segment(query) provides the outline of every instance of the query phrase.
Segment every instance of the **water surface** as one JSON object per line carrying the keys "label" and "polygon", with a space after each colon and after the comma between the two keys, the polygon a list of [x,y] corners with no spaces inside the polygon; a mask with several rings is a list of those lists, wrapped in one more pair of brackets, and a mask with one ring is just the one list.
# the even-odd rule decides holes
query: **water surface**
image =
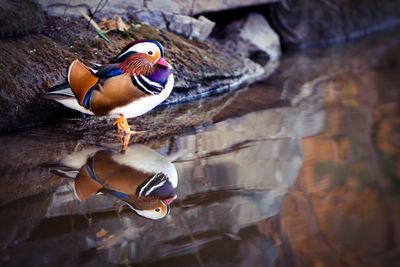
{"label": "water surface", "polygon": [[[285,56],[276,72],[266,80],[236,92],[158,111],[165,122],[147,126],[154,132],[160,127],[164,134],[140,138],[142,143],[174,164],[178,174],[177,198],[171,206],[170,214],[158,221],[142,218],[113,196],[93,194],[81,202],[74,191],[76,180],[57,175],[51,170],[66,158],[86,149],[100,148],[119,150],[114,131],[106,132],[116,140],[104,139],[102,134],[59,124],[23,130],[18,133],[0,136],[0,219],[0,259],[7,266],[108,266],[112,265],[147,266],[395,266],[400,264],[400,115],[400,53],[398,31],[372,36],[357,42]],[[172,131],[164,131],[170,123],[175,125]]]}

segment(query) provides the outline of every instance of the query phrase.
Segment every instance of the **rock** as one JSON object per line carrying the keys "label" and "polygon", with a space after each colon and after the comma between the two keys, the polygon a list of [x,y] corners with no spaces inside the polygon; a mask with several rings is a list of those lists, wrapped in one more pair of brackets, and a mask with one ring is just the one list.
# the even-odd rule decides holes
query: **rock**
{"label": "rock", "polygon": [[175,13],[184,14],[184,8],[185,10],[188,4],[188,1],[183,1],[183,2],[172,0],[148,0],[146,1],[145,2],[145,8],[150,10],[154,10],[161,11],[167,14],[171,14]]}
{"label": "rock", "polygon": [[[218,48],[210,42],[204,42],[197,40],[188,40],[180,36],[145,25],[132,25],[127,33],[108,33],[113,45],[108,45],[96,35],[94,31],[87,30],[87,20],[71,18],[49,18],[42,33],[38,35],[20,38],[8,38],[0,43],[0,69],[3,73],[0,77],[0,132],[16,129],[20,127],[45,121],[64,109],[59,104],[43,99],[42,95],[46,89],[57,84],[65,81],[67,67],[76,57],[87,63],[106,63],[125,46],[131,39],[151,39],[159,40],[165,47],[167,60],[173,65],[175,72],[175,84],[173,92],[164,104],[169,104],[188,101],[202,97],[227,91],[238,87],[247,82],[252,81],[264,72],[257,64],[240,56],[231,54]],[[130,39],[123,39],[128,35]]]}
{"label": "rock", "polygon": [[148,10],[139,10],[141,11],[137,11],[130,14],[129,15],[133,20],[149,25],[156,27],[160,29],[166,29],[166,22],[164,14],[160,11]]}
{"label": "rock", "polygon": [[193,37],[201,40],[205,40],[211,33],[215,25],[215,23],[203,16],[199,16],[199,17],[193,24],[192,35]]}
{"label": "rock", "polygon": [[164,29],[168,28],[170,31],[188,38],[195,38],[201,40],[205,40],[210,34],[212,30],[215,25],[216,24],[203,16],[201,16],[197,19],[189,16],[177,14],[165,14],[164,12],[156,10],[145,10],[136,11],[130,14],[130,16],[135,21],[156,27],[160,29]]}
{"label": "rock", "polygon": [[177,14],[179,15],[172,15],[170,18],[169,30],[180,35],[188,37],[191,35],[193,22],[195,19],[188,16]]}
{"label": "rock", "polygon": [[53,16],[81,16],[81,12],[85,12],[86,14],[89,9],[92,13],[99,13],[108,15],[113,14],[124,14],[128,13],[133,10],[142,10],[144,7],[144,0],[124,0],[110,1],[88,0],[82,1],[84,0],[37,0],[37,1],[47,13],[48,15]]}
{"label": "rock", "polygon": [[90,0],[86,1],[80,0],[37,0],[48,14],[54,16],[60,16],[69,15],[80,16],[80,12],[85,12],[89,10],[93,13],[105,15],[116,14],[130,14],[137,11],[149,12],[139,16],[157,15],[153,18],[137,18],[148,24],[163,28],[164,24],[158,14],[152,12],[160,12],[166,15],[176,14],[193,16],[210,12],[218,12],[246,7],[253,7],[259,5],[263,5],[259,12],[264,12],[269,22],[281,38],[281,42],[286,46],[305,47],[342,41],[354,38],[376,31],[395,26],[400,24],[400,2],[389,0],[364,0],[356,2],[349,0],[312,0],[308,1],[302,0],[230,0],[218,1],[196,0],[187,1],[181,0],[118,0],[108,1]]}
{"label": "rock", "polygon": [[325,1],[315,0],[306,1],[300,0],[290,0],[271,5],[268,16],[268,20],[281,37],[281,41],[285,46],[302,48],[307,47],[314,46],[318,44],[335,43],[362,36],[372,32],[395,26],[400,24],[400,2],[388,0],[364,0],[355,2],[350,0],[329,0]]}
{"label": "rock", "polygon": [[267,59],[274,61],[278,59],[281,54],[279,37],[271,27],[264,17],[260,14],[252,13],[240,20],[233,22],[226,27],[224,36],[223,43],[232,50],[243,55],[251,58],[258,63],[267,63],[265,62],[260,62],[263,57],[267,56]]}
{"label": "rock", "polygon": [[36,4],[34,0],[16,0],[14,1],[7,0],[3,1],[0,1],[0,37],[19,36],[28,34],[32,33],[36,33],[40,32],[43,27],[44,21],[44,16],[40,6]]}
{"label": "rock", "polygon": [[215,25],[215,23],[209,20],[205,16],[201,16],[197,19],[185,15],[173,14],[175,15],[169,16],[169,20],[168,29],[173,32],[188,38],[196,38],[201,40],[205,40],[209,35]]}
{"label": "rock", "polygon": [[53,16],[70,15],[80,16],[80,11],[87,11],[89,8],[93,13],[97,8],[97,12],[109,15],[110,14],[124,14],[128,13],[132,10],[145,10],[160,11],[167,14],[171,14],[196,15],[208,12],[212,12],[237,8],[277,2],[280,0],[240,0],[218,1],[196,0],[187,1],[181,0],[122,0],[104,1],[99,8],[99,0],[90,0],[86,1],[82,0],[37,0],[48,13],[48,14]]}
{"label": "rock", "polygon": [[34,124],[41,117],[51,116],[52,111],[56,106],[51,103],[47,103],[41,96],[43,89],[58,81],[61,81],[68,62],[65,58],[69,56],[74,56],[73,53],[60,49],[59,46],[46,36],[39,35],[37,36],[31,36],[15,39],[9,38],[5,39],[0,42],[0,56],[2,60],[0,67],[2,74],[0,78],[0,117],[0,131],[3,131],[20,126]]}

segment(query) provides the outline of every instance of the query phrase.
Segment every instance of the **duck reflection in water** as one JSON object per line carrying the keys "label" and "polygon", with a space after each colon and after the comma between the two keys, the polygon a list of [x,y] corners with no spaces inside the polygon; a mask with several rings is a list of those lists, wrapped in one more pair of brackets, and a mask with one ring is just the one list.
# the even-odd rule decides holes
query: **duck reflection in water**
{"label": "duck reflection in water", "polygon": [[157,152],[143,145],[131,145],[126,151],[117,152],[110,149],[98,148],[87,149],[80,152],[69,155],[61,162],[62,167],[57,168],[53,170],[60,175],[75,179],[74,188],[75,193],[78,199],[82,201],[96,194],[103,194],[120,199],[139,215],[149,219],[157,220],[166,216],[170,210],[170,205],[177,196],[174,192],[178,182],[177,172],[174,165],[166,158],[161,155]]}

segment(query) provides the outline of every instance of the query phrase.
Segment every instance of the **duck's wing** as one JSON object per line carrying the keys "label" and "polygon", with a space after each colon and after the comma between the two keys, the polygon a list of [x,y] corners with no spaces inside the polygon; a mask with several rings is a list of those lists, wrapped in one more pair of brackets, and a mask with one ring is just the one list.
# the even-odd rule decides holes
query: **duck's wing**
{"label": "duck's wing", "polygon": [[84,200],[93,195],[97,194],[103,187],[103,186],[99,181],[95,179],[90,171],[90,168],[87,167],[87,165],[83,165],[75,179],[74,186],[74,190],[75,194],[80,201]]}
{"label": "duck's wing", "polygon": [[131,77],[127,75],[118,75],[100,81],[95,87],[90,98],[89,105],[91,111],[98,115],[107,115],[111,111],[119,107],[125,106],[142,97],[146,96],[146,94],[132,83]]}
{"label": "duck's wing", "polygon": [[93,74],[93,72],[86,66],[78,60],[72,62],[69,68],[68,75],[68,82],[72,91],[74,94],[80,105],[85,107],[88,100],[89,100],[91,92],[90,91],[95,84],[99,81],[99,78]]}
{"label": "duck's wing", "polygon": [[93,74],[97,77],[101,79],[104,79],[114,77],[123,74],[123,71],[119,68],[119,64],[106,64],[97,69],[90,69]]}

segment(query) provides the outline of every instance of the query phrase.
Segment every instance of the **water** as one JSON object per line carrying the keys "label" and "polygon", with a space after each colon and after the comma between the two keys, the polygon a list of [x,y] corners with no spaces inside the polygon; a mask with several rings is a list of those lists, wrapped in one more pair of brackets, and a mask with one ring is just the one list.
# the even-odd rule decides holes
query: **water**
{"label": "water", "polygon": [[[0,204],[0,259],[5,266],[101,266],[119,265],[140,266],[399,266],[400,252],[400,161],[400,53],[398,32],[375,35],[357,42],[285,56],[276,72],[267,80],[236,92],[158,111],[161,119],[146,126],[153,131],[139,140],[151,154],[157,154],[176,168],[180,180],[176,189],[178,197],[171,206],[171,212],[160,220],[150,220],[139,216],[119,199],[109,194],[97,195],[91,191],[83,197],[73,191],[83,190],[78,179],[71,179],[57,172],[67,159],[75,159],[84,151],[111,151],[131,162],[146,158],[140,151],[130,155],[120,154],[114,130],[109,130],[106,134],[86,129],[73,129],[77,122],[59,124],[23,130],[18,133],[0,136]],[[104,164],[111,172],[116,166],[109,158]],[[75,170],[79,170],[88,162],[81,160]],[[137,151],[132,143],[131,151]]]}

